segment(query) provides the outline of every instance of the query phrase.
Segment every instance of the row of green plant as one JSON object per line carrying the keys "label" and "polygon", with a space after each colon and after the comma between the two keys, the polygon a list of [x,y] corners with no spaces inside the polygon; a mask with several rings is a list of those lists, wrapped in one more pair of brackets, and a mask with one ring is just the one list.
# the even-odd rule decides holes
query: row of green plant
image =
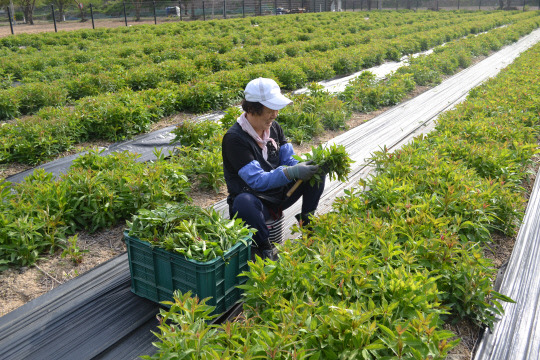
{"label": "row of green plant", "polygon": [[[357,70],[371,63],[379,63],[385,59],[397,60],[403,55],[440,44],[445,41],[476,32],[479,28],[488,29],[530,17],[534,13],[521,13],[503,18],[498,12],[485,19],[468,19],[462,23],[446,25],[434,21],[419,35],[409,29],[391,28],[392,39],[379,38],[373,31],[360,35],[351,33],[348,40],[333,30],[333,35],[315,39],[315,44],[298,44],[285,41],[281,44],[246,47],[241,44],[230,44],[235,48],[223,55],[209,47],[191,54],[186,54],[186,49],[175,50],[173,58],[158,56],[159,61],[148,58],[159,52],[160,46],[152,44],[153,48],[139,51],[146,56],[110,54],[110,49],[103,49],[95,54],[83,57],[92,63],[80,61],[74,64],[62,64],[59,59],[49,58],[40,52],[31,55],[27,62],[19,56],[9,58],[10,63],[4,59],[4,79],[22,80],[22,85],[12,88],[7,80],[2,81],[8,88],[0,91],[0,120],[34,113],[44,106],[60,106],[88,96],[94,96],[127,88],[136,91],[155,88],[163,81],[171,81],[181,84],[196,81],[210,81],[238,90],[238,81],[243,85],[244,79],[235,79],[237,83],[231,84],[223,79],[216,79],[212,74],[218,71],[234,71],[259,64],[273,63],[280,60],[287,61],[292,57],[301,57],[299,67],[293,71],[288,69],[283,75],[282,64],[271,64],[270,69],[276,71],[285,88],[295,89],[307,81],[314,81]],[[378,54],[378,58],[368,62],[357,59],[353,68],[343,62],[340,56],[346,48],[348,52],[359,50],[365,55],[368,48]],[[310,65],[315,57],[331,51],[329,66],[322,74],[314,73]],[[290,75],[298,77],[302,72],[306,73],[295,81],[289,81]],[[21,71],[24,67],[31,68],[24,75]],[[47,66],[45,62],[55,65]]]}
{"label": "row of green plant", "polygon": [[257,260],[251,264],[244,290],[243,314],[237,321],[216,325],[209,324],[213,308],[190,294],[176,294],[169,310],[161,310],[161,314],[156,354],[145,358],[162,359],[259,359],[444,359],[459,340],[452,332],[444,330],[444,324],[463,317],[491,327],[502,310],[500,302],[512,300],[494,291],[491,281],[497,271],[482,252],[491,241],[490,232],[515,233],[521,219],[526,195],[521,185],[536,152],[540,119],[538,114],[540,69],[536,64],[540,51],[538,44],[523,55],[494,79],[471,92],[467,101],[440,117],[435,131],[394,152],[385,150],[375,154],[376,175],[334,202],[334,211],[312,219],[313,231],[302,230],[303,236],[295,242],[288,241],[281,249],[279,262]]}
{"label": "row of green plant", "polygon": [[[215,22],[198,22],[166,24],[158,26],[134,27],[126,31],[119,29],[104,29],[32,36],[25,35],[0,39],[0,57],[3,70],[16,80],[37,78],[31,74],[36,71],[40,72],[55,67],[67,67],[66,71],[73,69],[74,73],[86,72],[85,67],[101,72],[115,66],[129,67],[160,62],[167,59],[194,58],[198,55],[212,53],[225,54],[231,51],[238,51],[245,47],[256,52],[261,45],[280,48],[282,46],[321,49],[352,45],[365,38],[372,39],[394,38],[397,33],[415,33],[429,30],[435,27],[441,28],[473,21],[479,23],[472,33],[487,30],[492,26],[481,23],[486,19],[497,19],[502,24],[515,17],[516,13],[503,12],[495,13],[445,13],[413,12],[403,13],[398,16],[389,12],[356,14],[346,13],[329,15],[323,14],[303,14],[293,18],[278,18],[238,19]],[[39,45],[40,40],[48,40],[48,46]],[[140,60],[132,64],[125,63],[132,60]],[[13,51],[18,60],[14,62]],[[233,57],[227,60],[238,61]]]}
{"label": "row of green plant", "polygon": [[161,154],[156,161],[149,163],[136,162],[138,155],[127,153],[116,153],[105,157],[94,150],[77,158],[67,173],[56,179],[50,174],[38,168],[20,184],[11,184],[3,180],[0,183],[0,267],[15,265],[20,266],[32,265],[46,252],[52,253],[67,246],[67,237],[83,229],[92,232],[115,225],[121,220],[127,219],[139,209],[152,208],[164,202],[189,202],[188,194],[191,185],[183,172],[182,164],[166,160]]}
{"label": "row of green plant", "polygon": [[[278,61],[273,68],[257,66],[243,70],[216,73],[206,81],[197,82],[191,85],[183,84],[179,86],[172,82],[161,82],[157,88],[138,92],[123,90],[117,93],[82,99],[76,103],[74,107],[58,108],[48,107],[39,111],[37,115],[0,127],[0,137],[3,141],[0,151],[0,162],[18,162],[36,164],[53,157],[57,154],[69,149],[75,144],[89,140],[102,139],[117,141],[148,130],[151,124],[164,116],[186,109],[197,112],[222,108],[235,103],[240,99],[239,89],[252,78],[262,76],[277,78],[283,83],[303,85],[307,78],[300,68],[295,66],[295,60],[309,67],[321,77],[330,76],[332,72],[327,62],[329,58],[324,57],[314,62],[301,58],[297,58],[286,66]],[[311,139],[321,129],[309,122],[316,120],[310,107],[303,106],[302,98],[298,98],[298,109],[292,109],[294,113],[301,111],[299,115],[289,116],[287,109],[279,116],[284,125],[290,128],[289,135],[296,143]],[[481,44],[476,51],[483,53],[488,49],[496,48],[529,32],[538,25],[538,20],[533,19],[503,28],[495,30],[494,35],[484,34],[478,37],[467,39],[468,43]],[[396,74],[396,79],[383,83],[386,90],[379,94],[379,85],[374,93],[383,97],[382,104],[389,105],[398,101],[405,95],[412,85],[409,76],[398,79]],[[347,116],[347,110],[337,111],[336,107],[342,109],[340,103],[332,100],[315,105],[326,107],[332,111],[322,117],[328,128],[340,128]],[[432,65],[418,62],[411,67],[415,79],[422,84],[427,80],[431,81],[435,73]],[[364,58],[358,57],[355,61],[368,61],[368,57],[378,56],[376,51],[366,52]],[[450,63],[445,53],[438,56],[442,65]],[[27,101],[39,102],[40,98],[36,96]],[[342,58],[344,64],[352,62],[353,58],[349,60]],[[353,52],[347,56],[355,57],[360,54]],[[350,103],[352,98],[345,95],[344,99]],[[458,65],[467,65],[464,61],[459,60]],[[378,60],[382,60],[382,52],[379,52]],[[7,100],[6,105],[10,106],[11,102]],[[316,116],[321,116],[321,109]],[[350,71],[358,69],[350,67]],[[221,78],[221,84],[216,80]]]}
{"label": "row of green plant", "polygon": [[529,23],[522,23],[518,26],[507,30],[503,28],[495,29],[487,33],[469,37],[452,42],[436,48],[432,54],[408,58],[408,66],[401,66],[397,71],[382,79],[378,79],[374,74],[366,71],[349,83],[343,92],[338,95],[339,99],[347,103],[351,111],[364,112],[369,112],[383,107],[397,104],[417,86],[430,86],[438,84],[444,76],[453,74],[459,70],[469,67],[475,57],[486,55],[518,40],[522,33],[527,33],[540,26],[540,22],[534,20]]}

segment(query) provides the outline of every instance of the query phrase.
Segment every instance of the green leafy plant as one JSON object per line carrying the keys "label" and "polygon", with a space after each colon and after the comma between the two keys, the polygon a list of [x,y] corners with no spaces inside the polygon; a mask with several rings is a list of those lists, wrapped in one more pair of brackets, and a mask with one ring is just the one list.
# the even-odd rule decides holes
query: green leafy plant
{"label": "green leafy plant", "polygon": [[78,247],[77,242],[78,238],[78,234],[73,235],[75,236],[70,237],[67,241],[68,244],[62,253],[61,256],[63,258],[69,257],[71,261],[75,263],[76,264],[80,264],[83,260],[83,254],[88,252],[88,250],[82,250]]}
{"label": "green leafy plant", "polygon": [[207,141],[223,131],[219,123],[210,120],[206,121],[194,121],[186,120],[175,128],[172,132],[176,137],[170,142],[173,144],[179,143],[182,147],[196,146],[205,146]]}
{"label": "green leafy plant", "polygon": [[250,236],[254,230],[247,228],[241,219],[226,219],[213,209],[204,209],[194,205],[184,204],[167,204],[152,210],[140,209],[127,224],[129,235],[149,242],[153,245],[178,253],[189,259],[204,262],[221,256],[238,242],[246,243],[246,238]]}
{"label": "green leafy plant", "polygon": [[295,156],[295,158],[301,162],[312,161],[319,166],[319,170],[310,180],[311,185],[321,181],[323,176],[328,175],[331,180],[337,180],[343,182],[347,181],[351,169],[351,165],[353,162],[348,155],[344,146],[341,145],[334,144],[328,147],[324,147],[321,145],[312,148],[310,153],[307,153],[302,156]]}
{"label": "green leafy plant", "polygon": [[222,128],[226,130],[233,126],[236,122],[238,118],[242,113],[244,111],[240,108],[236,107],[229,107],[225,112],[225,114],[221,119]]}

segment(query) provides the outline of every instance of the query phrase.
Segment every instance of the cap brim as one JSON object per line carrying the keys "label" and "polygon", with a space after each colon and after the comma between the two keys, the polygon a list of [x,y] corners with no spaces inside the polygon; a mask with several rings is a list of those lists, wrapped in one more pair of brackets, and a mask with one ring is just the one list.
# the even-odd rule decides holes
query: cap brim
{"label": "cap brim", "polygon": [[292,100],[289,99],[281,94],[275,94],[277,95],[272,98],[264,101],[260,101],[260,103],[269,108],[273,110],[280,110],[286,106],[290,104],[292,104]]}

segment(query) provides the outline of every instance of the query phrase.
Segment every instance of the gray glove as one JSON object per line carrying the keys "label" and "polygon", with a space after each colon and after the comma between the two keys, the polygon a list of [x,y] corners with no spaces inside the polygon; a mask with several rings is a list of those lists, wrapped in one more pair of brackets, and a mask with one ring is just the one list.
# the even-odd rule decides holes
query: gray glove
{"label": "gray glove", "polygon": [[308,161],[306,162],[301,162],[293,166],[288,167],[284,170],[285,174],[290,180],[299,179],[306,181],[310,179],[317,171],[319,167],[316,164],[312,165],[313,161]]}

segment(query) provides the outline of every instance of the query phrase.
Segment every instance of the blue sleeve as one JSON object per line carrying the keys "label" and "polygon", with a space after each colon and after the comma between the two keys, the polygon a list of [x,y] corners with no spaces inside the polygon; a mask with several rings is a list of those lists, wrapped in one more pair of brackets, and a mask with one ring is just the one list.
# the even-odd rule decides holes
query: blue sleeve
{"label": "blue sleeve", "polygon": [[239,170],[238,174],[251,188],[257,191],[264,191],[284,186],[291,181],[285,175],[281,166],[269,172],[265,172],[261,167],[259,161],[253,160]]}
{"label": "blue sleeve", "polygon": [[292,144],[288,143],[281,145],[279,153],[280,157],[280,165],[284,165],[291,166],[295,165],[299,162],[295,158],[294,160],[293,155],[295,155],[294,150],[292,146]]}

